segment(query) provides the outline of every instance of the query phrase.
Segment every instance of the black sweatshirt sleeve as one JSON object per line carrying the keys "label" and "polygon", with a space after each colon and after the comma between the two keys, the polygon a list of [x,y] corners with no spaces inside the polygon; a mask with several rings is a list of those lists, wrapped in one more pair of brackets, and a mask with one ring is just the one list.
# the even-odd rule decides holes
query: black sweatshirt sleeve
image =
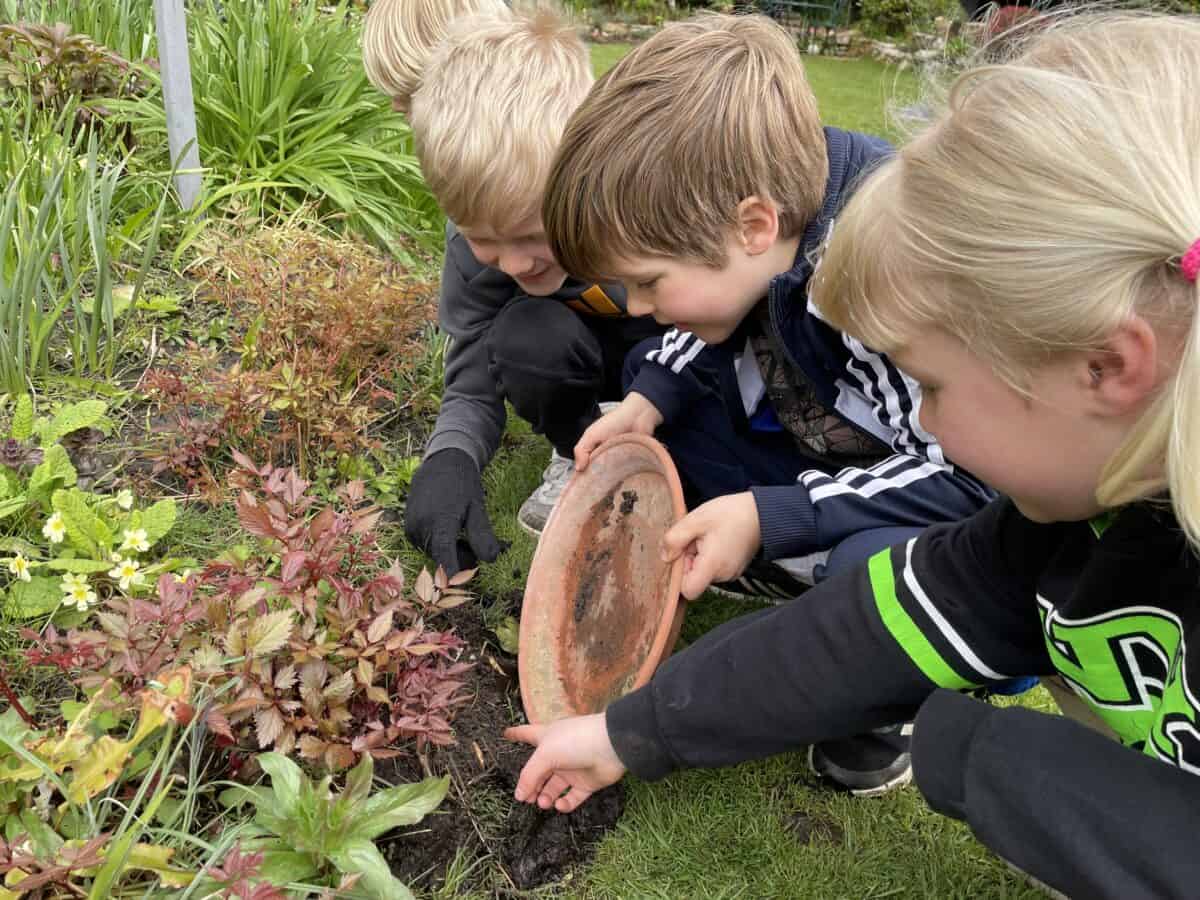
{"label": "black sweatshirt sleeve", "polygon": [[1200,889],[1200,854],[1195,851],[1200,828],[1200,777],[1126,747],[1073,721],[1020,708],[998,708],[947,691],[937,691],[923,704],[914,726],[912,752],[916,783],[935,810],[966,821],[981,841],[1020,869],[1074,898],[1151,898],[1194,897]]}
{"label": "black sweatshirt sleeve", "polygon": [[607,714],[609,735],[626,767],[643,778],[658,778],[682,766],[718,766],[764,756],[908,719],[935,687],[965,688],[1018,675],[1049,672],[1033,597],[1032,578],[1013,561],[1025,558],[1033,572],[1046,549],[1037,527],[1016,515],[1010,505],[1001,501],[962,523],[929,529],[919,540],[878,553],[866,566],[828,580],[788,604],[728,622],[665,663],[648,686],[610,705]]}

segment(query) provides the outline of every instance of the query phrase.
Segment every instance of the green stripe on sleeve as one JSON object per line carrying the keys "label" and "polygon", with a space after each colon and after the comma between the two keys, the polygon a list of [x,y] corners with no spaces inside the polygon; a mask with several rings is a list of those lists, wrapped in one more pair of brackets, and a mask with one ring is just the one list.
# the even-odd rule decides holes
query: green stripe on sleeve
{"label": "green stripe on sleeve", "polygon": [[873,555],[869,561],[869,573],[877,608],[882,622],[900,646],[926,677],[940,687],[959,690],[978,686],[963,679],[949,666],[912,619],[897,597],[890,548]]}

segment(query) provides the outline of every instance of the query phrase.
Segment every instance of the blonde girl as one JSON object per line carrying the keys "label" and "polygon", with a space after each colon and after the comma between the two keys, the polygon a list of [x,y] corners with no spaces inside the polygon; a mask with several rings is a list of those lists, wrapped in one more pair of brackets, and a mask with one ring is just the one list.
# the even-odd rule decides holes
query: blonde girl
{"label": "blonde girl", "polygon": [[[933,808],[967,821],[981,841],[1024,871],[1074,897],[1162,897],[1200,894],[1200,664],[1187,650],[1200,644],[1200,479],[1200,338],[1196,313],[1200,256],[1200,23],[1191,18],[1109,15],[1069,17],[1038,29],[1011,64],[978,67],[956,81],[945,113],[862,186],[842,213],[814,280],[813,303],[831,325],[884,352],[924,384],[921,419],[951,457],[1007,496],[964,523],[930,529],[913,541],[880,553],[858,572],[829,580],[797,602],[730,622],[666,663],[649,685],[593,716],[510,730],[510,737],[538,745],[517,786],[518,799],[567,812],[628,769],[645,778],[662,777],[677,767],[724,765],[871,728],[917,712],[912,747],[915,781]],[[1070,719],[980,703],[961,692],[1012,675],[1059,676],[1115,741]]]}

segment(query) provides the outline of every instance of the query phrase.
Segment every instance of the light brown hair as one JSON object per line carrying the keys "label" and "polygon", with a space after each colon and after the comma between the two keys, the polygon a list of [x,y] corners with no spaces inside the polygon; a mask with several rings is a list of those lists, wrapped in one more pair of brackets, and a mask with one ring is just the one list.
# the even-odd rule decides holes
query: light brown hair
{"label": "light brown hair", "polygon": [[1135,313],[1172,338],[1185,337],[1180,366],[1104,469],[1095,496],[1103,506],[1116,506],[1169,489],[1176,515],[1193,543],[1200,545],[1200,323],[1195,311],[1200,292],[1180,274],[1180,257],[1200,235],[1200,119],[1195,108],[1200,92],[1200,19],[1127,13],[1070,15],[1039,21],[1010,64],[977,66],[957,79],[941,117],[860,187],[843,212],[811,282],[812,298],[831,325],[886,353],[901,348],[926,329],[939,328],[959,339],[1016,389],[1032,395],[1039,365],[1067,353],[1102,349],[1109,334]]}
{"label": "light brown hair", "polygon": [[550,246],[566,270],[581,278],[610,276],[614,258],[679,257],[716,267],[725,265],[727,241],[736,224],[738,204],[752,195],[774,203],[780,214],[781,238],[797,236],[820,209],[828,175],[827,151],[816,104],[792,37],[765,16],[705,14],[667,25],[601,78],[572,118],[564,134],[547,183],[543,220]]}

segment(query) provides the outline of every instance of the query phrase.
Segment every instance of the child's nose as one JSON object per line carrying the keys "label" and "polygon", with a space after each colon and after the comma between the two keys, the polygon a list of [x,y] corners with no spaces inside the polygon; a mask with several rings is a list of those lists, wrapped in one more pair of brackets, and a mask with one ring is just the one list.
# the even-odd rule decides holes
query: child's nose
{"label": "child's nose", "polygon": [[511,277],[520,277],[530,272],[536,267],[534,258],[528,254],[509,250],[505,250],[500,253],[498,267]]}

